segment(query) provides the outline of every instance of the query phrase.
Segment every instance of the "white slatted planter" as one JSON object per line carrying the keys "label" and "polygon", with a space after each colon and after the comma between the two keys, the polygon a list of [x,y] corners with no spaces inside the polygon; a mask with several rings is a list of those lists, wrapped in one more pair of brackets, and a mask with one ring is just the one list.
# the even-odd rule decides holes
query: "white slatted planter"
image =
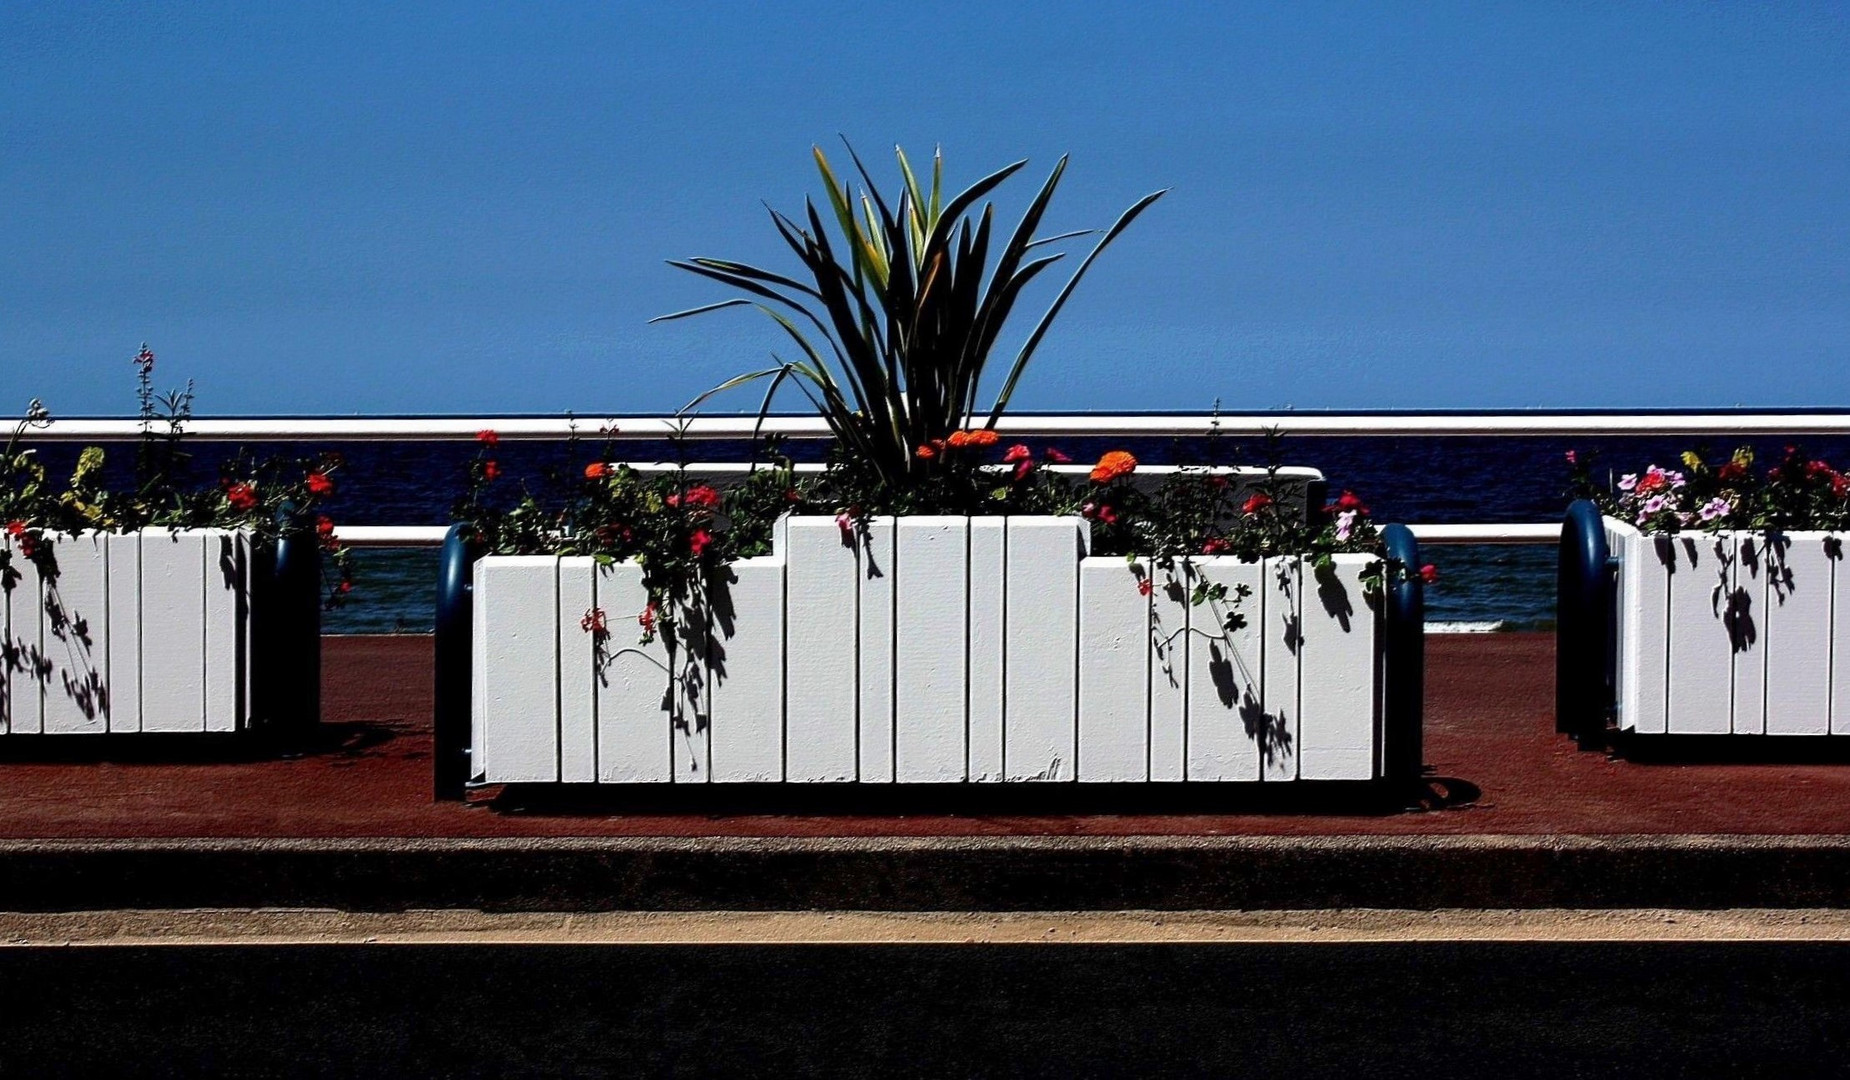
{"label": "white slatted planter", "polygon": [[13,736],[144,733],[235,732],[251,726],[253,680],[251,628],[253,556],[250,534],[241,531],[148,529],[138,533],[50,536],[58,573],[47,578],[7,540],[17,578],[4,593],[0,667],[0,733]]}
{"label": "white slatted planter", "polygon": [[[1087,555],[1088,525],[1081,518],[874,518],[858,536],[845,536],[833,518],[797,518],[782,523],[771,555],[737,562],[715,588],[710,623],[688,613],[676,641],[636,645],[636,617],[645,604],[640,570],[628,563],[598,568],[589,557],[483,557],[473,569],[472,773],[484,783],[1099,783],[1372,780],[1382,777],[1382,625],[1359,577],[1375,556],[1344,555],[1322,576],[1297,557],[1246,563],[1227,557],[1197,558],[1178,587],[1140,591],[1147,565]],[[1226,604],[1188,605],[1193,576],[1252,591],[1239,605],[1247,624],[1228,633]],[[579,623],[591,609],[603,609],[612,633],[597,650]]]}
{"label": "white slatted planter", "polygon": [[1820,532],[1768,533],[1741,531],[1654,536],[1611,518],[1604,520],[1605,541],[1616,568],[1614,628],[1616,717],[1619,730],[1639,734],[1700,735],[1821,735],[1850,733],[1850,650],[1836,643],[1850,627],[1850,582],[1842,570],[1843,535]]}

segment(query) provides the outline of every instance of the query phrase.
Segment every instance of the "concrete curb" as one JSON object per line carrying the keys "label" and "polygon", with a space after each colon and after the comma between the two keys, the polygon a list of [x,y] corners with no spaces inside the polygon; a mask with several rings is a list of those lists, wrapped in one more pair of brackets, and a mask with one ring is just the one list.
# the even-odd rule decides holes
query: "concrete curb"
{"label": "concrete curb", "polygon": [[1010,911],[1403,909],[1850,908],[1850,836],[1470,836],[1466,837],[757,838],[58,840],[0,842],[0,909],[24,912],[199,908],[320,908],[362,912],[460,908],[490,911]]}

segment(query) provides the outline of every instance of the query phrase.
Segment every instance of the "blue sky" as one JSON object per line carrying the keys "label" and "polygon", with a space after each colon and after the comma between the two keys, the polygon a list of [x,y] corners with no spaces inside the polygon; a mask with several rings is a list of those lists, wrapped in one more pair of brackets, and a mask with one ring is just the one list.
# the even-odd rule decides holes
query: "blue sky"
{"label": "blue sky", "polygon": [[790,210],[816,188],[807,148],[846,133],[882,173],[896,141],[921,158],[942,143],[950,180],[963,183],[1020,156],[1033,163],[1000,200],[1011,217],[1061,152],[1073,155],[1049,228],[1101,226],[1144,192],[1173,188],[1098,264],[1041,350],[1015,401],[1024,409],[1251,408],[1850,405],[1850,8],[1840,4],[1009,5],[1005,4],[97,4],[8,5],[0,18],[0,229],[0,386],[66,414],[128,411],[135,347],[150,341],[168,381],[197,377],[201,412],[667,411],[779,346],[773,327],[745,313],[650,327],[648,317],[726,295],[663,261],[705,254],[777,265],[782,256],[759,200]]}

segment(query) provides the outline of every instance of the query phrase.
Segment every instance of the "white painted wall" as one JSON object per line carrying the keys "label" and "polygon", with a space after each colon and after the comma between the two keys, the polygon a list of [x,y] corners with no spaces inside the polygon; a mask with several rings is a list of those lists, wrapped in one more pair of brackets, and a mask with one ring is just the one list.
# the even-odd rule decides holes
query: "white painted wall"
{"label": "white painted wall", "polygon": [[[866,783],[1235,781],[1372,778],[1379,774],[1378,615],[1362,594],[1359,576],[1373,556],[1340,556],[1326,581],[1296,558],[1250,563],[1207,557],[1170,574],[1119,558],[1087,558],[1087,527],[1080,518],[876,518],[863,536],[845,538],[832,518],[787,518],[770,555],[733,564],[710,625],[684,614],[685,638],[639,647],[636,617],[646,603],[639,570],[629,563],[596,568],[589,558],[487,557],[475,565],[475,759],[479,778],[487,782],[856,782]],[[1252,594],[1238,604],[1247,625],[1228,634],[1225,604],[1190,607],[1183,598],[1196,573]],[[611,635],[598,649],[579,623],[591,609],[603,610]],[[1149,596],[1137,583],[1154,572]]]}

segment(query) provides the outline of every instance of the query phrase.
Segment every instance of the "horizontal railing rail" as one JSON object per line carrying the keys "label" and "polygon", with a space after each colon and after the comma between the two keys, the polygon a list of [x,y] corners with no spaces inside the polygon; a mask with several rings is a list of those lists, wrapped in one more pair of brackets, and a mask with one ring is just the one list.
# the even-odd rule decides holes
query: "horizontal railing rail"
{"label": "horizontal railing rail", "polygon": [[[1421,545],[1501,545],[1552,544],[1559,541],[1561,530],[1560,523],[1532,524],[1446,524],[1409,526]],[[358,548],[435,547],[442,545],[448,526],[382,526],[344,526],[339,529],[339,538],[347,545]]]}
{"label": "horizontal railing rail", "polygon": [[[1003,434],[1028,437],[1190,437],[1210,434],[1251,435],[1269,432],[1316,436],[1539,436],[1584,437],[1632,435],[1724,436],[1850,434],[1850,410],[1719,410],[1703,412],[1293,412],[1134,415],[1114,414],[1011,414],[997,424]],[[685,418],[652,415],[607,417],[572,416],[430,417],[211,417],[194,419],[185,426],[190,437],[207,440],[443,441],[473,439],[480,430],[494,429],[503,440],[559,440],[576,436],[589,439],[652,440],[675,437],[699,440],[748,439],[759,433],[793,438],[827,438],[828,427],[816,416],[700,416]],[[125,440],[140,437],[142,421],[128,418],[59,418],[27,431],[27,440],[57,442]]]}

